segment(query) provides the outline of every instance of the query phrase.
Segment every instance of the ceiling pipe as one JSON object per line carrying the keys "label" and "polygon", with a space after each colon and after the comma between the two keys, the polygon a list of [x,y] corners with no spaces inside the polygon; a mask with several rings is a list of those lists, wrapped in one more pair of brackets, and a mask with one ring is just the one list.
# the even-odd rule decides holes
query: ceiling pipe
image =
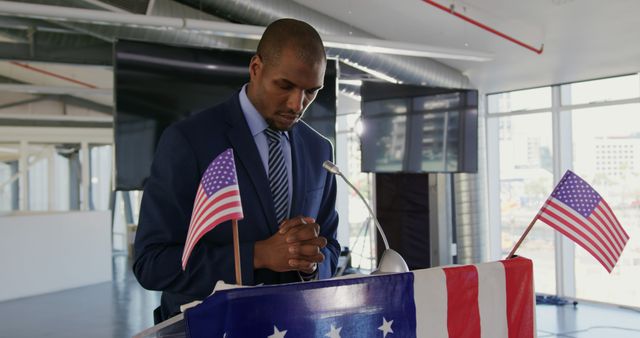
{"label": "ceiling pipe", "polygon": [[[346,61],[352,66],[368,72],[374,70],[397,82],[454,88],[469,88],[469,79],[458,70],[430,58],[420,58],[398,55],[378,54],[360,50],[332,48],[326,40],[328,36],[339,36],[365,40],[370,39],[380,41],[384,41],[371,34],[356,28],[349,24],[338,20],[290,0],[198,0],[186,1],[212,14],[231,20],[254,25],[266,25],[278,19],[288,17],[306,21],[319,31],[325,40],[328,55]],[[386,46],[382,43],[374,45]]]}
{"label": "ceiling pipe", "polygon": [[0,83],[0,92],[24,93],[42,95],[69,95],[83,97],[90,97],[97,96],[109,98],[113,96],[113,90],[110,88],[94,88],[72,87],[49,86],[41,85],[20,84]]}
{"label": "ceiling pipe", "polygon": [[72,83],[88,88],[94,89],[98,88],[95,85],[75,79],[68,77],[55,73],[23,63],[15,61],[9,61],[10,64],[32,71],[55,78]]}
{"label": "ceiling pipe", "polygon": [[[104,11],[0,1],[0,15],[25,17],[63,22],[73,22],[94,27],[104,27],[125,28],[131,30],[140,29],[174,34],[183,33],[190,36],[213,40],[254,39],[259,39],[265,27],[221,22],[216,22],[183,18],[158,17],[121,13],[112,13]],[[468,78],[458,70],[431,59],[372,53],[367,51],[348,49],[343,45],[342,48],[327,48],[327,52],[330,56],[339,57],[364,68],[373,69],[386,74],[400,82],[429,85],[443,87],[466,88],[469,83]],[[367,46],[358,45],[365,50],[371,46],[384,47],[389,41],[376,38],[368,34],[351,29],[347,32],[344,28],[348,24],[342,23],[339,30],[327,32],[319,29],[328,43],[344,43],[345,36],[354,35],[366,39]],[[312,10],[292,2],[280,1],[277,5],[279,15],[263,15],[260,25],[265,25],[280,17],[297,17],[304,20],[304,12]],[[262,9],[255,6],[263,5],[251,1],[242,5],[246,8],[249,4],[252,14],[261,13]],[[287,15],[281,9],[283,5],[293,9],[301,15]],[[329,17],[320,17],[319,24],[326,22]],[[222,47],[213,43],[203,45]],[[308,20],[312,25],[316,25],[315,20]],[[425,46],[416,45],[416,51]],[[398,47],[391,44],[390,51]],[[336,41],[332,41],[330,37],[337,37]],[[174,42],[182,40],[171,40]]]}
{"label": "ceiling pipe", "polygon": [[444,11],[453,15],[478,27],[496,35],[532,51],[538,54],[542,53],[544,48],[544,44],[538,49],[521,41],[516,39],[501,32],[464,15],[456,12],[453,4],[449,7],[440,4],[432,0],[424,0],[422,1]]}
{"label": "ceiling pipe", "polygon": [[[175,29],[201,32],[226,37],[259,40],[265,27],[257,25],[248,25],[196,19],[153,16],[125,13],[118,13],[96,10],[33,4],[22,4],[18,5],[14,2],[0,1],[0,14],[10,14],[16,16],[50,20],[68,21],[98,24],[113,24],[132,27],[152,27],[160,29]],[[487,53],[428,46],[405,42],[401,42],[372,38],[363,38],[325,34],[323,38],[327,46],[342,49],[350,49],[376,53],[452,59],[474,61],[478,62],[491,60],[491,55]]]}

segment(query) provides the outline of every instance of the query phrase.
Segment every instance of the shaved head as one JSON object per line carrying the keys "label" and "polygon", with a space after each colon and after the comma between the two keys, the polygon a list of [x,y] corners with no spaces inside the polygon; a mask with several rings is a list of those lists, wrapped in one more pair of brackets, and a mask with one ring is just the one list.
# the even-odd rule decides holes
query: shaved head
{"label": "shaved head", "polygon": [[292,19],[280,19],[270,24],[266,29],[259,43],[257,52],[252,58],[249,66],[250,80],[246,88],[247,97],[272,129],[284,131],[289,130],[299,121],[306,109],[313,101],[324,85],[324,78],[327,62],[323,43],[317,31],[307,23]]}
{"label": "shaved head", "polygon": [[266,29],[260,41],[257,49],[257,53],[265,64],[276,65],[279,61],[285,48],[292,50],[300,60],[310,64],[322,61],[326,61],[326,56],[323,43],[319,34],[312,26],[302,21],[286,18],[272,22]]}

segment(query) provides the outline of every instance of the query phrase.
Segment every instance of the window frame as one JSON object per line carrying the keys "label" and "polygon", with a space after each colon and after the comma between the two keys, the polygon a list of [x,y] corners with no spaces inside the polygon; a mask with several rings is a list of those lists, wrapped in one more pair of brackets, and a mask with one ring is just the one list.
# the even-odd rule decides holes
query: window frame
{"label": "window frame", "polygon": [[[486,158],[489,205],[488,216],[489,224],[488,228],[490,241],[489,256],[491,260],[505,259],[501,255],[502,249],[500,244],[501,240],[500,180],[499,127],[499,119],[504,117],[545,113],[551,112],[552,123],[553,167],[554,182],[558,182],[566,170],[573,169],[572,120],[572,111],[585,108],[613,106],[634,103],[640,103],[640,90],[637,97],[633,98],[577,104],[562,104],[561,99],[561,86],[578,82],[572,82],[536,87],[540,88],[551,87],[551,107],[538,109],[501,112],[493,112],[489,110],[489,96],[518,91],[517,90],[485,94],[484,107],[486,114],[484,114],[486,129],[486,144],[487,154]],[[556,281],[556,294],[561,297],[576,298],[575,263],[575,244],[570,240],[556,231],[554,237],[555,251]],[[640,82],[640,73],[606,77],[613,78],[634,75]],[[602,78],[579,82],[585,82],[602,80]],[[529,90],[534,88],[520,89]]]}

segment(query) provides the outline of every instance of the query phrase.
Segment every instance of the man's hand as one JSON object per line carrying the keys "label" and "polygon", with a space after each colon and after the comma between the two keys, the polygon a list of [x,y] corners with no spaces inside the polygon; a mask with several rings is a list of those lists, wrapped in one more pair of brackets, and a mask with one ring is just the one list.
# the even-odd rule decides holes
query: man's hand
{"label": "man's hand", "polygon": [[327,245],[327,239],[319,235],[320,226],[311,218],[302,216],[287,220],[282,223],[278,232],[266,240],[256,242],[254,250],[254,268],[266,268],[280,272],[295,270],[301,271],[307,273],[314,273],[318,263],[324,261],[324,255],[319,251]]}

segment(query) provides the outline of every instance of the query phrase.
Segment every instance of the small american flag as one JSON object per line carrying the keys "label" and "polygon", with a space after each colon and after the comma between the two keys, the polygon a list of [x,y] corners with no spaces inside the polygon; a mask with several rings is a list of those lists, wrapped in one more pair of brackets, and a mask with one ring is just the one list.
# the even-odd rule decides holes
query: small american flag
{"label": "small american flag", "polygon": [[581,246],[600,262],[609,273],[612,271],[629,239],[629,237],[620,224],[607,203],[591,186],[573,172],[567,171],[539,212],[537,217]]}
{"label": "small american flag", "polygon": [[187,262],[193,249],[202,236],[222,222],[234,219],[237,220],[243,219],[243,213],[240,196],[240,193],[237,181],[233,150],[229,148],[214,159],[210,164],[204,174],[199,185],[195,200],[187,237],[182,256],[182,269],[185,270]]}

